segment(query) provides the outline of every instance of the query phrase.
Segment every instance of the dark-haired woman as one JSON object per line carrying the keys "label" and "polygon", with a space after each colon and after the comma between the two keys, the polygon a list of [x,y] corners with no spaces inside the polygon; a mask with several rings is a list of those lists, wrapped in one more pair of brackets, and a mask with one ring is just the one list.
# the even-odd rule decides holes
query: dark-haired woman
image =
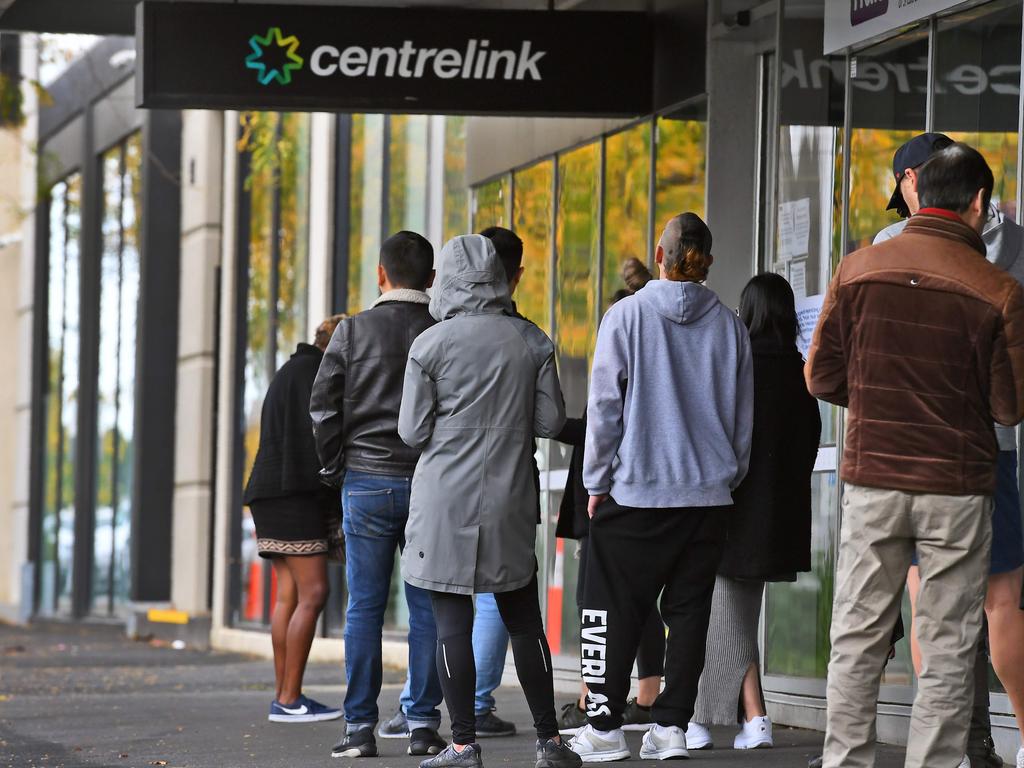
{"label": "dark-haired woman", "polygon": [[757,630],[765,581],[794,581],[798,572],[810,571],[811,497],[810,481],[820,440],[821,422],[816,400],[808,393],[803,377],[803,361],[796,347],[797,327],[794,296],[789,283],[780,275],[768,273],[753,277],[742,292],[739,315],[750,332],[755,393],[752,447],[748,474],[734,493],[735,508],[715,586],[705,661],[695,712],[685,737],[689,749],[710,749],[712,742],[708,726],[742,724],[732,746],[736,749],[772,747],[772,729],[764,705],[760,684]]}

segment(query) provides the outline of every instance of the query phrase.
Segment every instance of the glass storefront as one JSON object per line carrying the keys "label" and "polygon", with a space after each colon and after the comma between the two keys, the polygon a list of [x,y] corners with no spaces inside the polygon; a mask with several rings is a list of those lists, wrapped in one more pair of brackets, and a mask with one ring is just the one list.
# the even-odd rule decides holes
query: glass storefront
{"label": "glass storefront", "polygon": [[104,153],[101,159],[103,174],[103,213],[99,321],[100,327],[97,414],[97,454],[92,579],[92,613],[111,616],[128,598],[132,493],[136,328],[140,283],[139,221],[142,153],[141,135],[136,133]]}
{"label": "glass storefront", "polygon": [[45,423],[40,563],[39,568],[39,612],[45,615],[70,612],[74,542],[75,494],[75,465],[78,441],[78,391],[80,336],[79,288],[81,276],[81,253],[80,249],[82,190],[81,176],[77,172],[54,185],[49,193],[49,237],[47,303],[47,360],[45,401]]}
{"label": "glass storefront", "polygon": [[[247,222],[240,235],[245,256],[245,341],[242,402],[244,461],[241,483],[246,483],[258,448],[262,402],[272,376],[305,339],[307,324],[307,283],[309,235],[309,116],[304,114],[248,113],[242,116],[244,147],[242,184]],[[249,510],[243,507],[240,523],[241,529],[239,562],[241,595],[237,619],[242,622],[268,623],[273,602],[273,568],[257,555],[255,530]]]}

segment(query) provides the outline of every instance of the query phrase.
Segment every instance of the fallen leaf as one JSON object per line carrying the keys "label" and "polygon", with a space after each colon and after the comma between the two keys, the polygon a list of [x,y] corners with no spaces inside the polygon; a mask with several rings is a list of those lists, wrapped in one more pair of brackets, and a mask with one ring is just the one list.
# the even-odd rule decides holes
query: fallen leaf
{"label": "fallen leaf", "polygon": [[167,766],[168,762],[165,760],[154,760],[149,762],[149,765],[154,766]]}

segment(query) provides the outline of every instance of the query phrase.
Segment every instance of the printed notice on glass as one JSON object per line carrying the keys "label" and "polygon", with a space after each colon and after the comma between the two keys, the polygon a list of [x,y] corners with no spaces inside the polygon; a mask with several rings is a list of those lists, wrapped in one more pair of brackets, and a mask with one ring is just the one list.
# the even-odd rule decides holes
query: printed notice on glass
{"label": "printed notice on glass", "polygon": [[810,227],[810,198],[804,198],[794,201],[786,202],[779,204],[778,229],[778,259],[785,260],[807,255],[809,251]]}
{"label": "printed notice on glass", "polygon": [[805,298],[807,294],[806,285],[806,259],[801,259],[790,262],[789,267],[789,281],[794,294],[794,298],[798,301]]}
{"label": "printed notice on glass", "polygon": [[796,311],[799,330],[797,340],[797,346],[802,357],[806,359],[808,354],[813,334],[821,312],[824,294],[798,298],[796,302]]}

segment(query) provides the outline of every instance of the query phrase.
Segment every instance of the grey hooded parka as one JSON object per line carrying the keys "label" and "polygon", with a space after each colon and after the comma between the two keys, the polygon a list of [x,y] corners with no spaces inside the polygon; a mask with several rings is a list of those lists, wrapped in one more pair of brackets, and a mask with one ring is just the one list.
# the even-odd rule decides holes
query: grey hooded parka
{"label": "grey hooded parka", "polygon": [[512,315],[512,304],[504,270],[489,239],[478,234],[455,237],[444,246],[439,257],[430,311],[439,324],[423,332],[412,345],[406,370],[398,428],[401,439],[423,452],[415,469],[402,563],[403,579],[411,585],[435,591],[462,594],[511,591],[527,585],[535,574],[536,492],[532,459],[534,437],[554,437],[565,421],[564,406],[555,365],[553,344],[536,325]]}

